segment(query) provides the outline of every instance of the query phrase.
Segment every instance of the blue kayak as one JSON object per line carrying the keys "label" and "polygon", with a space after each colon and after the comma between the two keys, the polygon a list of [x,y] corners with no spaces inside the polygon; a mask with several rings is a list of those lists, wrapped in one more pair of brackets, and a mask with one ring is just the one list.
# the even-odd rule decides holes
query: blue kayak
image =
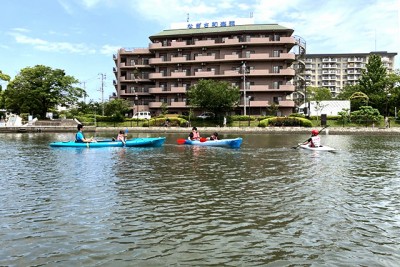
{"label": "blue kayak", "polygon": [[226,147],[234,148],[238,148],[241,146],[242,142],[242,138],[235,138],[233,139],[228,139],[216,140],[198,141],[199,140],[194,141],[186,139],[184,143],[185,144],[189,145],[206,146]]}
{"label": "blue kayak", "polygon": [[[50,143],[50,147],[85,147],[89,148],[104,147],[124,147],[123,143],[121,141],[103,140],[101,141],[84,143],[82,142],[69,141],[61,142],[54,142]],[[159,147],[163,145],[165,141],[166,137],[157,137],[155,138],[140,138],[130,139],[126,141],[125,147]]]}

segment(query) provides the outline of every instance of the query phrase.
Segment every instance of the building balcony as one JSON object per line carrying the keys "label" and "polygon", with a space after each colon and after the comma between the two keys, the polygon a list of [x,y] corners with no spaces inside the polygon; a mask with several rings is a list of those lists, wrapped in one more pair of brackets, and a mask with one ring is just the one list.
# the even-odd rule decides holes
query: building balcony
{"label": "building balcony", "polygon": [[178,70],[171,72],[171,73],[170,77],[175,78],[183,78],[188,76],[187,73],[187,71],[177,71]]}
{"label": "building balcony", "polygon": [[163,102],[149,102],[148,104],[149,108],[160,108]]}
{"label": "building balcony", "polygon": [[[265,107],[269,106],[269,101],[249,101],[249,105],[246,106],[251,107],[260,107],[267,108]],[[243,104],[240,105],[243,107]]]}
{"label": "building balcony", "polygon": [[346,61],[350,63],[351,62],[355,63],[360,62],[364,62],[364,59],[362,58],[358,58],[352,57],[354,58],[348,58],[348,61]]}
{"label": "building balcony", "polygon": [[185,108],[187,107],[186,102],[171,101],[170,105],[169,106],[169,107],[174,108]]}
{"label": "building balcony", "polygon": [[244,45],[253,44],[258,44],[269,45],[267,44],[276,45],[281,45],[286,44],[295,45],[296,41],[294,37],[281,37],[275,40],[272,40],[268,37],[252,37],[242,41],[237,38],[223,38],[222,43],[215,40],[196,40],[194,44],[191,44],[186,41],[170,41],[162,43],[163,42],[153,43],[149,43],[149,50],[162,49],[176,49],[188,47],[192,48],[197,47],[201,47],[205,48],[209,47],[222,46]]}
{"label": "building balcony", "polygon": [[162,73],[150,73],[149,75],[149,79],[156,79],[163,78],[165,75]]}
{"label": "building balcony", "polygon": [[285,85],[280,85],[278,90],[283,91],[290,92],[294,92],[295,90],[295,85],[291,84],[287,84]]}
{"label": "building balcony", "polygon": [[322,68],[325,69],[336,69],[337,67],[337,65],[335,64],[326,64],[322,65]]}
{"label": "building balcony", "polygon": [[237,54],[234,54],[230,55],[225,55],[224,58],[226,60],[238,60],[239,59],[239,55]]}
{"label": "building balcony", "polygon": [[290,100],[281,100],[283,101],[279,101],[279,107],[294,107],[296,106],[294,101]]}
{"label": "building balcony", "polygon": [[215,76],[215,71],[195,71],[195,77],[210,77]]}
{"label": "building balcony", "polygon": [[153,88],[149,88],[149,93],[152,94],[175,94],[180,93],[185,94],[186,92],[186,87],[172,87],[168,89],[169,88],[155,87],[151,87]]}
{"label": "building balcony", "polygon": [[203,47],[211,46],[215,45],[215,40],[199,40],[195,41],[195,46],[205,46]]}
{"label": "building balcony", "polygon": [[215,56],[199,56],[201,55],[195,57],[195,62],[211,61],[215,60]]}
{"label": "building balcony", "polygon": [[324,63],[330,63],[328,62],[336,63],[337,61],[337,59],[335,58],[323,58],[322,61]]}
{"label": "building balcony", "polygon": [[247,89],[246,87],[246,91],[259,92],[264,92],[269,89],[268,86],[269,85],[250,85]]}
{"label": "building balcony", "polygon": [[337,79],[336,76],[332,77],[323,76],[322,79],[323,80],[336,80]]}
{"label": "building balcony", "polygon": [[176,57],[171,57],[171,62],[176,63],[188,62],[187,61],[187,57],[183,56],[180,56]]}

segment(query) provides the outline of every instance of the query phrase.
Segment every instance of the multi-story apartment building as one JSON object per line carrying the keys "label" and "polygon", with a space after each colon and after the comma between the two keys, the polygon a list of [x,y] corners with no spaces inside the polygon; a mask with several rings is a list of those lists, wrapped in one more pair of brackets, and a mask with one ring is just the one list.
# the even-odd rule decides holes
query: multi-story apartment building
{"label": "multi-story apartment building", "polygon": [[395,57],[398,53],[390,53],[383,51],[376,51],[378,52],[362,53],[325,54],[305,54],[305,71],[304,75],[307,86],[329,88],[333,96],[337,95],[341,90],[341,89],[347,85],[354,85],[358,83],[358,80],[361,76],[361,72],[365,67],[368,61],[369,55],[376,54],[381,56],[382,62],[389,72],[393,71]]}
{"label": "multi-story apartment building", "polygon": [[[188,28],[165,30],[148,38],[152,41],[147,48],[127,49],[120,49],[114,57],[115,65],[114,72],[116,76],[114,83],[116,89],[117,97],[129,100],[132,104],[132,112],[148,110],[155,114],[161,113],[162,108],[166,107],[169,113],[188,114],[190,108],[190,101],[187,97],[187,91],[201,79],[212,79],[220,81],[225,81],[240,88],[242,94],[239,105],[234,112],[236,114],[261,115],[266,113],[268,106],[277,105],[279,109],[279,115],[286,115],[291,114],[296,103],[287,97],[295,91],[295,86],[293,82],[295,71],[291,66],[295,59],[295,54],[290,52],[296,44],[296,40],[292,35],[294,30],[275,24],[256,24],[238,25],[233,21],[228,22],[215,22],[199,24],[187,24]],[[194,110],[196,114],[203,110]]]}

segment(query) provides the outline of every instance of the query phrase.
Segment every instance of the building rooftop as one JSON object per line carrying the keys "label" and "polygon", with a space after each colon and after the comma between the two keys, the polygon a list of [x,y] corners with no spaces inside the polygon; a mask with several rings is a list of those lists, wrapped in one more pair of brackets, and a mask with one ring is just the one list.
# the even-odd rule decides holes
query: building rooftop
{"label": "building rooftop", "polygon": [[253,31],[278,31],[276,32],[283,31],[293,33],[293,29],[287,28],[277,24],[252,24],[250,25],[241,25],[221,27],[196,28],[188,29],[175,29],[165,30],[157,34],[150,36],[149,39],[151,40],[162,37],[173,37],[185,35],[189,36],[205,34],[209,35],[215,33],[215,34],[228,33],[244,32]]}

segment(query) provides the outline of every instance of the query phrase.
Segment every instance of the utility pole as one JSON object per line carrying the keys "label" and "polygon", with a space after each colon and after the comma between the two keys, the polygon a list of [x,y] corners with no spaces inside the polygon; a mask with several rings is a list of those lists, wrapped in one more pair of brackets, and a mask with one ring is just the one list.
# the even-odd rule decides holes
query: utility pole
{"label": "utility pole", "polygon": [[244,61],[242,66],[243,76],[243,91],[244,107],[244,116],[246,116],[246,101],[247,103],[246,94],[246,66]]}
{"label": "utility pole", "polygon": [[98,75],[101,75],[101,86],[100,90],[102,95],[102,116],[104,116],[104,85],[106,78],[106,74],[101,73]]}
{"label": "utility pole", "polygon": [[84,97],[84,103],[86,103],[86,82],[85,81],[80,83],[83,84],[83,88],[85,92]]}

